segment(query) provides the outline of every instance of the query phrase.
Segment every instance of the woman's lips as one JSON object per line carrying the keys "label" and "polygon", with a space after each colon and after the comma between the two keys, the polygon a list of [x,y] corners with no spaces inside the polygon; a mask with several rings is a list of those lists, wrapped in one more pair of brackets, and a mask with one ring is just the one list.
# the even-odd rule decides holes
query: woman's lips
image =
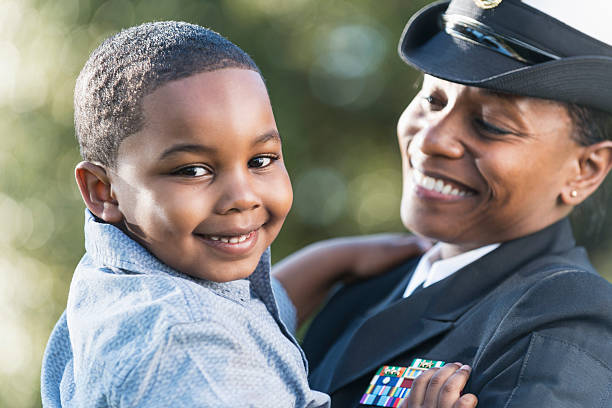
{"label": "woman's lips", "polygon": [[466,197],[472,196],[476,194],[474,190],[463,186],[448,180],[426,175],[414,168],[412,170],[412,178],[417,189],[421,194],[430,197],[451,200],[457,200]]}

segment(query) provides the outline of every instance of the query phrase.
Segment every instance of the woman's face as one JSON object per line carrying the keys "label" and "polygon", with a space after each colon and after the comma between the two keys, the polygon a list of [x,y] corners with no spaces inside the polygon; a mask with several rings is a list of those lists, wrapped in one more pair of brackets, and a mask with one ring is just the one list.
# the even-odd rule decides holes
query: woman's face
{"label": "woman's face", "polygon": [[558,103],[532,98],[503,95],[480,88],[465,86],[426,76],[422,89],[403,113],[398,124],[398,136],[403,162],[403,194],[401,212],[404,225],[415,233],[455,245],[458,250],[469,250],[486,244],[505,241],[537,231],[565,216],[572,209],[562,203],[559,197],[569,178],[578,172],[576,157],[579,147],[571,137],[572,123],[565,107]]}

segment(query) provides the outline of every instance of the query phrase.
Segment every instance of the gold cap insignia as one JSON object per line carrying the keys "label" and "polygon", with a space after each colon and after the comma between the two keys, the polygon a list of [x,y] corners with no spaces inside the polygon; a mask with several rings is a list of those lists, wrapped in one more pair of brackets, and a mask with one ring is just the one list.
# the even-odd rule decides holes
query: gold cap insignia
{"label": "gold cap insignia", "polygon": [[474,3],[479,7],[483,9],[489,9],[497,7],[503,0],[474,0]]}

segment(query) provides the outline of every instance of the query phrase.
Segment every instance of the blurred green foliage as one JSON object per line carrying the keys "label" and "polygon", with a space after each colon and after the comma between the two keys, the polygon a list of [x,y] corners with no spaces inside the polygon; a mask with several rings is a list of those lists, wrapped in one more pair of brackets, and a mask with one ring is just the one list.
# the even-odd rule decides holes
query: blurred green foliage
{"label": "blurred green foliage", "polygon": [[[40,407],[39,386],[40,363],[48,335],[64,307],[72,272],[83,252],[82,220],[84,207],[73,180],[73,169],[79,158],[72,122],[72,93],[75,79],[89,54],[104,38],[126,27],[153,20],[183,20],[209,27],[228,37],[252,55],[266,77],[280,132],[283,136],[286,163],[292,177],[296,204],[272,250],[275,261],[308,243],[328,237],[403,229],[399,217],[401,186],[400,162],[395,140],[396,119],[415,93],[419,75],[401,62],[396,53],[397,40],[409,16],[428,1],[373,0],[0,0],[0,277],[0,407]],[[584,239],[584,221],[576,224],[601,273],[612,278],[610,221],[602,225],[602,234],[589,241]]]}

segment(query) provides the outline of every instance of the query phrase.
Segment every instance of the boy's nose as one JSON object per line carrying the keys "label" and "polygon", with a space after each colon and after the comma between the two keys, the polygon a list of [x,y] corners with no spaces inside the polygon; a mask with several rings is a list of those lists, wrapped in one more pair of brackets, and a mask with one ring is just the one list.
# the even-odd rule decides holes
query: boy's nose
{"label": "boy's nose", "polygon": [[217,201],[216,212],[220,214],[225,214],[233,212],[239,212],[248,211],[260,207],[262,203],[260,196],[254,187],[253,182],[248,176],[240,175],[238,176],[228,177],[223,180],[219,180],[223,185],[220,197]]}

